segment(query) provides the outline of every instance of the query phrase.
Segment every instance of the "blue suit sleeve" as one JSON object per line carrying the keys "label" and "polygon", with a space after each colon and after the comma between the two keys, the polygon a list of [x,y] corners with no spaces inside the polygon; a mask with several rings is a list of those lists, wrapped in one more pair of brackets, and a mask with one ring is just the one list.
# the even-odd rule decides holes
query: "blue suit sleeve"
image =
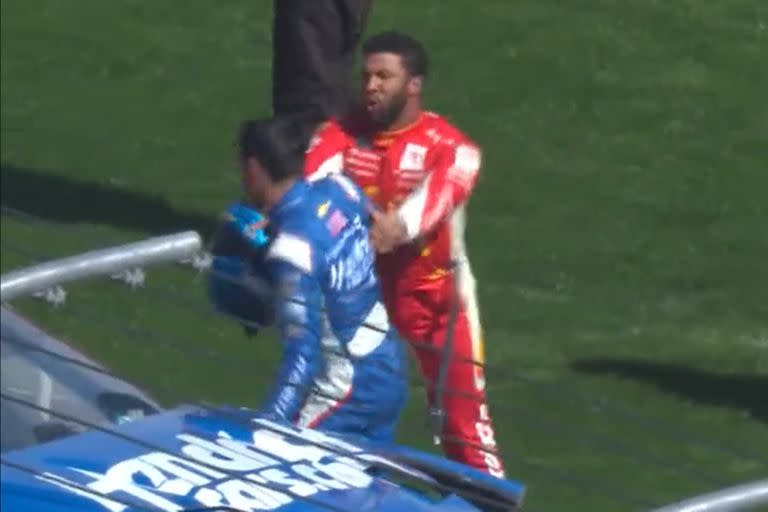
{"label": "blue suit sleeve", "polygon": [[356,203],[363,222],[366,227],[370,227],[372,223],[372,212],[379,210],[377,207],[364,192],[361,187],[356,184],[348,175],[342,174],[333,174],[328,179],[329,181],[335,183],[346,197]]}
{"label": "blue suit sleeve", "polygon": [[[294,421],[310,390],[315,376],[320,369],[322,357],[321,345],[323,296],[320,284],[311,265],[313,256],[309,254],[310,269],[303,265],[296,265],[294,260],[298,256],[296,247],[291,247],[292,253],[288,255],[287,260],[279,257],[267,259],[268,270],[274,281],[276,294],[275,301],[276,323],[283,346],[283,351],[275,382],[262,408],[262,412],[269,416],[288,421]],[[278,238],[276,245],[281,242]]]}

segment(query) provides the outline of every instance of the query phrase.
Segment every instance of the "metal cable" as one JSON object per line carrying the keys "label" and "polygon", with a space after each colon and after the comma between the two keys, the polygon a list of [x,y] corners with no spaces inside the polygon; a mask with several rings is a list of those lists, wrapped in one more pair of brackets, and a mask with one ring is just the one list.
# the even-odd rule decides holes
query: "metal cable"
{"label": "metal cable", "polygon": [[[571,402],[580,402],[596,408],[603,412],[608,412],[634,422],[640,423],[656,432],[675,437],[678,440],[708,448],[718,452],[762,465],[768,465],[768,459],[757,458],[753,453],[726,445],[721,441],[715,443],[690,431],[682,431],[669,427],[661,427],[665,423],[655,418],[639,414],[610,401],[604,400],[597,402],[586,394],[558,384],[537,382],[532,379],[505,369],[504,375],[524,384],[541,390],[551,395],[555,395],[560,399],[564,397],[572,398]],[[0,204],[0,211],[28,222],[47,225],[60,226],[62,223],[25,212],[19,209]],[[487,366],[482,362],[458,355],[454,355],[454,361],[479,366]],[[172,303],[183,300],[181,295],[172,291],[166,294],[167,300]],[[440,350],[429,345],[416,342],[411,344],[414,348],[431,351]],[[377,326],[366,326],[377,331]],[[100,240],[101,243],[112,243],[106,240]],[[241,322],[248,322],[244,319],[235,319]],[[152,292],[157,292],[158,288],[154,288]]]}
{"label": "metal cable", "polygon": [[[695,479],[695,471],[679,464],[672,464],[665,460],[640,454],[628,448],[621,442],[610,442],[590,436],[579,437],[571,431],[555,428],[559,433],[564,431],[571,437],[576,437],[580,442],[602,447],[611,451],[632,457],[636,460],[640,460],[658,467],[668,469]],[[70,307],[69,311],[73,311],[77,316],[84,317],[89,321],[107,324],[112,328],[133,336],[158,340],[151,332],[133,329],[128,329],[114,322],[110,322],[102,315],[95,315],[82,309]],[[516,410],[516,415],[540,426],[547,425],[552,429],[552,423],[541,419],[540,415],[535,416],[521,410]],[[182,349],[180,344],[162,341],[165,346],[186,354],[188,349]],[[218,352],[213,351],[207,354],[208,357],[212,356],[220,359]],[[478,446],[482,451],[491,451],[484,447]],[[335,397],[323,395],[327,398],[335,399]],[[514,409],[510,405],[506,409]],[[712,482],[718,482],[712,478]],[[185,344],[186,348],[190,344]],[[361,406],[361,410],[366,409]]]}
{"label": "metal cable", "polygon": [[[628,448],[622,443],[606,441],[594,436],[580,435],[565,429],[554,427],[552,422],[517,408],[515,412],[518,418],[522,418],[530,424],[534,424],[538,427],[544,425],[560,434],[564,432],[569,436],[577,439],[580,443],[602,447],[612,452],[621,454],[655,466],[672,470],[681,474],[688,474],[688,468],[683,468],[658,458],[643,456]],[[127,328],[118,322],[109,320],[103,315],[92,314],[84,309],[70,306],[68,310],[70,313],[74,312],[75,316],[90,322],[96,322],[133,337],[138,337],[142,339],[159,339],[151,332]],[[164,341],[164,345],[182,353],[188,353],[185,349],[181,348],[182,344],[171,343]],[[466,443],[462,440],[455,440],[448,438],[447,441]],[[480,450],[489,451],[485,447],[477,446]],[[214,352],[215,357],[219,356],[218,352]],[[506,409],[513,409],[507,405]],[[697,477],[689,475],[692,479]]]}
{"label": "metal cable", "polygon": [[[566,397],[571,403],[580,402],[593,407],[597,406],[600,411],[609,411],[613,414],[642,424],[652,429],[653,433],[670,435],[689,444],[695,444],[762,465],[768,462],[744,451],[712,442],[690,432],[677,431],[668,427],[660,427],[663,423],[628,410],[613,403],[604,400],[597,402],[582,392],[569,388],[566,394],[564,386],[552,383],[542,383],[505,369],[504,374],[505,378],[510,378],[544,393],[560,402]],[[188,309],[190,301],[185,299],[183,305],[176,301],[181,295],[154,285],[151,289],[155,296],[162,296],[163,300],[183,309]],[[494,368],[461,355],[454,355],[455,362],[484,366],[493,373]],[[176,344],[162,339],[161,344],[186,354],[190,344]],[[447,395],[454,395],[473,400],[478,400],[467,392],[446,388],[443,392]],[[3,241],[2,245],[14,251],[37,258],[31,251]],[[212,357],[229,364],[233,362],[229,359],[223,359],[218,351],[207,351],[198,355],[202,357]],[[426,344],[418,343],[408,343],[418,350],[439,351],[440,349]],[[102,317],[85,313],[81,310],[80,315],[87,314],[88,320],[106,323]],[[157,341],[157,337],[144,331],[135,330],[130,336],[150,336]],[[367,328],[380,332],[386,332],[377,326],[362,324]],[[221,276],[225,279],[233,280],[236,284],[240,284],[230,276]],[[211,310],[200,307],[200,311],[210,314]],[[243,323],[248,321],[236,318],[232,315],[226,315]],[[327,353],[342,355],[341,353],[326,349]],[[125,328],[111,326],[124,332]],[[423,378],[419,383],[424,385]]]}
{"label": "metal cable", "polygon": [[[434,394],[434,403],[429,412],[434,432],[434,441],[437,446],[444,437],[445,420],[447,412],[445,406],[446,382],[450,365],[455,356],[453,348],[455,339],[455,330],[460,310],[460,297],[456,283],[459,277],[455,277],[451,292],[451,301],[449,315],[444,343],[440,351],[439,363]],[[459,264],[452,260],[451,269],[454,273],[459,273]]]}
{"label": "metal cable", "polygon": [[[646,424],[655,426],[654,432],[658,434],[661,429],[658,428],[661,423],[624,409],[604,400],[597,403],[586,395],[570,389],[565,395],[569,398],[571,402],[583,402],[592,405],[597,405],[600,413],[609,412],[631,420],[641,421]],[[758,459],[753,455],[748,455],[738,450],[712,443],[696,436],[692,436],[690,432],[673,431],[667,428],[665,434],[671,434],[691,444],[694,440],[699,444],[718,451],[747,460],[752,460],[764,465],[765,461]],[[563,386],[556,384],[551,384],[536,382],[529,378],[505,371],[505,377],[511,377],[517,381],[545,392],[553,397],[556,395],[560,401],[563,397]],[[179,305],[176,299],[182,295],[173,290],[169,291],[158,288],[153,290],[157,296],[163,295],[163,301],[175,305]],[[14,215],[24,215],[29,219],[34,219],[43,222],[49,222],[44,219],[38,219],[31,215],[2,206],[3,213],[13,210]],[[646,460],[649,464],[661,466],[661,467],[670,468],[666,461],[662,461],[655,457],[651,457],[650,462]],[[464,357],[456,356],[456,361],[476,365],[482,365],[482,363]],[[614,443],[610,450],[623,452],[627,448],[621,443]],[[594,440],[586,441],[582,440],[588,444],[597,444],[601,440]],[[530,414],[520,414],[521,410],[517,410],[519,417],[530,417]],[[219,353],[215,351],[206,355],[208,356],[213,355],[219,359]],[[429,350],[440,350],[430,346],[425,346],[424,349]],[[562,433],[564,429],[555,429]],[[691,468],[685,468],[686,474]],[[142,336],[149,334],[143,331]],[[189,346],[184,349],[185,354]],[[698,478],[700,473],[696,470]],[[91,322],[95,318],[90,318]],[[417,344],[412,344],[419,348]],[[7,245],[4,241],[3,246]],[[184,301],[188,303],[191,301]]]}

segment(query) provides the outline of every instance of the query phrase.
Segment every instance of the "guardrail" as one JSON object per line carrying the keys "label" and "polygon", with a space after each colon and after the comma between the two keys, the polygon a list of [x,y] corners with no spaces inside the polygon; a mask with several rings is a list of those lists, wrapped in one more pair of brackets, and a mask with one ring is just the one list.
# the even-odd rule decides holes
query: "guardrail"
{"label": "guardrail", "polygon": [[179,261],[192,258],[202,249],[202,240],[198,232],[188,231],[180,233],[150,238],[139,242],[101,249],[51,261],[3,274],[0,286],[0,299],[4,302],[20,296],[34,294],[54,290],[54,296],[61,296],[62,291],[58,287],[64,283],[90,277],[109,276],[122,279],[133,285],[143,282],[143,273],[140,268],[145,265]]}
{"label": "guardrail", "polygon": [[768,479],[766,479],[729,488],[692,498],[654,510],[653,512],[730,512],[754,510],[759,506],[768,506]]}

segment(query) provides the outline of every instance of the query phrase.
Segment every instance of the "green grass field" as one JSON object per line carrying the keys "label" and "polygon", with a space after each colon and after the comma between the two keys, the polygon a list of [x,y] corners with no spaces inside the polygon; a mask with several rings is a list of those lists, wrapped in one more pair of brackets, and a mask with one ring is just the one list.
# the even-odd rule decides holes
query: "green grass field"
{"label": "green grass field", "polygon": [[[428,105],[457,122],[486,148],[486,167],[470,209],[469,245],[477,275],[486,336],[491,409],[510,476],[528,484],[527,511],[633,511],[767,475],[768,469],[768,5],[764,0],[557,0],[377,1],[369,30],[398,26],[423,38],[432,53],[434,72],[428,90]],[[238,120],[269,112],[271,14],[268,1],[2,0],[2,203],[57,221],[53,224],[32,224],[2,215],[2,269],[98,247],[191,228],[207,236],[216,212],[239,193],[233,141]],[[202,400],[257,406],[279,351],[271,336],[247,340],[233,324],[207,313],[201,278],[184,269],[149,269],[148,289],[134,292],[110,282],[90,282],[68,287],[69,303],[59,311],[29,299],[18,303],[22,310],[101,359],[120,374],[141,383],[166,402]],[[416,377],[402,439],[433,450]],[[167,304],[169,293],[185,302],[178,307]]]}

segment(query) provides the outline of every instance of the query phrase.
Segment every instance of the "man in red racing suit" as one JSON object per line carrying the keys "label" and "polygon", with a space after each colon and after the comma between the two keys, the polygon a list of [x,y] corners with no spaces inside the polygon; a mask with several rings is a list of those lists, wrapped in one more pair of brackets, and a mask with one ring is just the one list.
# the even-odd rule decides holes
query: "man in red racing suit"
{"label": "man in red racing suit", "polygon": [[[366,193],[379,210],[373,214],[372,239],[378,250],[377,266],[388,311],[401,335],[411,343],[425,378],[430,406],[443,406],[445,413],[441,438],[446,456],[500,477],[504,477],[504,468],[497,450],[485,392],[483,343],[474,280],[464,245],[465,205],[476,183],[481,163],[481,152],[477,145],[445,119],[420,107],[421,82],[426,72],[426,55],[420,43],[404,34],[389,32],[370,37],[363,46],[364,60],[363,84],[367,101],[365,111],[360,119],[345,121],[330,120],[316,132],[305,157],[305,175],[311,180],[336,172],[346,172]],[[435,404],[442,350],[447,339],[452,340],[441,403]]]}

